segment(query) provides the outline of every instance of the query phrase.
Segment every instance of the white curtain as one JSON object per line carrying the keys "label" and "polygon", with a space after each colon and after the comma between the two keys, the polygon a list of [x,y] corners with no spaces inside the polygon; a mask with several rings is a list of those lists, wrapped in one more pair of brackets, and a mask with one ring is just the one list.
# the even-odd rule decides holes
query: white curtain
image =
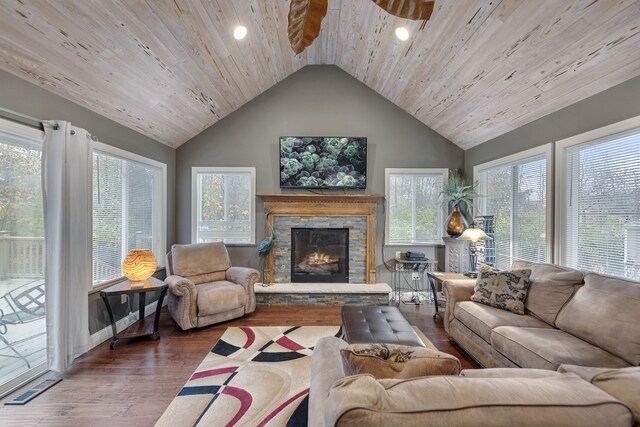
{"label": "white curtain", "polygon": [[70,126],[69,122],[55,121],[46,121],[42,161],[42,171],[45,223],[45,240],[46,244],[45,267],[47,339],[49,369],[62,372],[73,362],[74,358],[88,350],[88,290],[91,283],[91,220],[91,144],[90,137],[86,130]]}

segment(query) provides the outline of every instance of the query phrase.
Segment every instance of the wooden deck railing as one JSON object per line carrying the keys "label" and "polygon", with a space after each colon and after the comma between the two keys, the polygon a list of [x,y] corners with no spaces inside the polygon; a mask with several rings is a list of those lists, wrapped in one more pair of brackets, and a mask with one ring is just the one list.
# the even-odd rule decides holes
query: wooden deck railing
{"label": "wooden deck railing", "polygon": [[24,237],[10,236],[5,233],[0,232],[0,279],[17,278],[40,278],[44,276],[44,237]]}
{"label": "wooden deck railing", "polygon": [[[44,278],[44,237],[25,237],[11,236],[6,232],[0,231],[0,280],[19,278]],[[99,259],[93,259],[93,274],[94,280],[101,281],[109,280],[121,276],[121,269],[120,265],[110,265],[100,261]],[[152,244],[152,237],[144,235],[140,233],[136,233],[136,245],[141,248],[148,247]]]}
{"label": "wooden deck railing", "polygon": [[102,282],[108,281],[123,276],[122,271],[120,266],[115,266],[104,263],[99,260],[94,258],[92,263],[93,267],[93,284],[94,286]]}

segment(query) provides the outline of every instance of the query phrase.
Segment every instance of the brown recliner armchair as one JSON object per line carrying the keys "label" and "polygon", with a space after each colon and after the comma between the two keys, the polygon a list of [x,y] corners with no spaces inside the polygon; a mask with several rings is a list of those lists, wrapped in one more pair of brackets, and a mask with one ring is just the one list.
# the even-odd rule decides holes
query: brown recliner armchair
{"label": "brown recliner armchair", "polygon": [[168,308],[171,316],[183,330],[205,326],[240,317],[255,310],[254,282],[259,278],[259,272],[253,268],[232,267],[226,247],[222,242],[212,243],[173,245],[167,256],[167,277],[164,282],[169,285],[168,300]]}

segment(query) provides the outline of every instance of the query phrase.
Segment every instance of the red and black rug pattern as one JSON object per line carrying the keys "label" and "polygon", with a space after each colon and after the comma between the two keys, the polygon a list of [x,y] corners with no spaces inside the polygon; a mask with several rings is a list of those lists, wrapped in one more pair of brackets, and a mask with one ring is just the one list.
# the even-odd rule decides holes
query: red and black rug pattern
{"label": "red and black rug pattern", "polygon": [[289,426],[307,426],[311,357],[315,344],[321,338],[327,336],[341,336],[340,327],[308,326],[298,327],[238,327],[228,328],[178,394],[158,421],[157,426],[181,425],[202,426]]}

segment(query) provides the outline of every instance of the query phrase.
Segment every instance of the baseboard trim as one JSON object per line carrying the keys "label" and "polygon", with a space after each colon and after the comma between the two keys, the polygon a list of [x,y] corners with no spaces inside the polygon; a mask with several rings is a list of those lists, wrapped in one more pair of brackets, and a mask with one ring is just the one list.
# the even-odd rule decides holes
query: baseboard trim
{"label": "baseboard trim", "polygon": [[[109,325],[89,336],[89,351],[104,342],[113,338],[113,335],[111,325]],[[136,309],[128,315],[116,322],[116,328],[119,333],[134,323],[139,319],[139,313]],[[145,306],[145,312],[147,316],[151,315],[155,315],[155,311],[157,306],[157,300]],[[167,301],[166,298],[163,302],[163,307],[167,305]]]}

